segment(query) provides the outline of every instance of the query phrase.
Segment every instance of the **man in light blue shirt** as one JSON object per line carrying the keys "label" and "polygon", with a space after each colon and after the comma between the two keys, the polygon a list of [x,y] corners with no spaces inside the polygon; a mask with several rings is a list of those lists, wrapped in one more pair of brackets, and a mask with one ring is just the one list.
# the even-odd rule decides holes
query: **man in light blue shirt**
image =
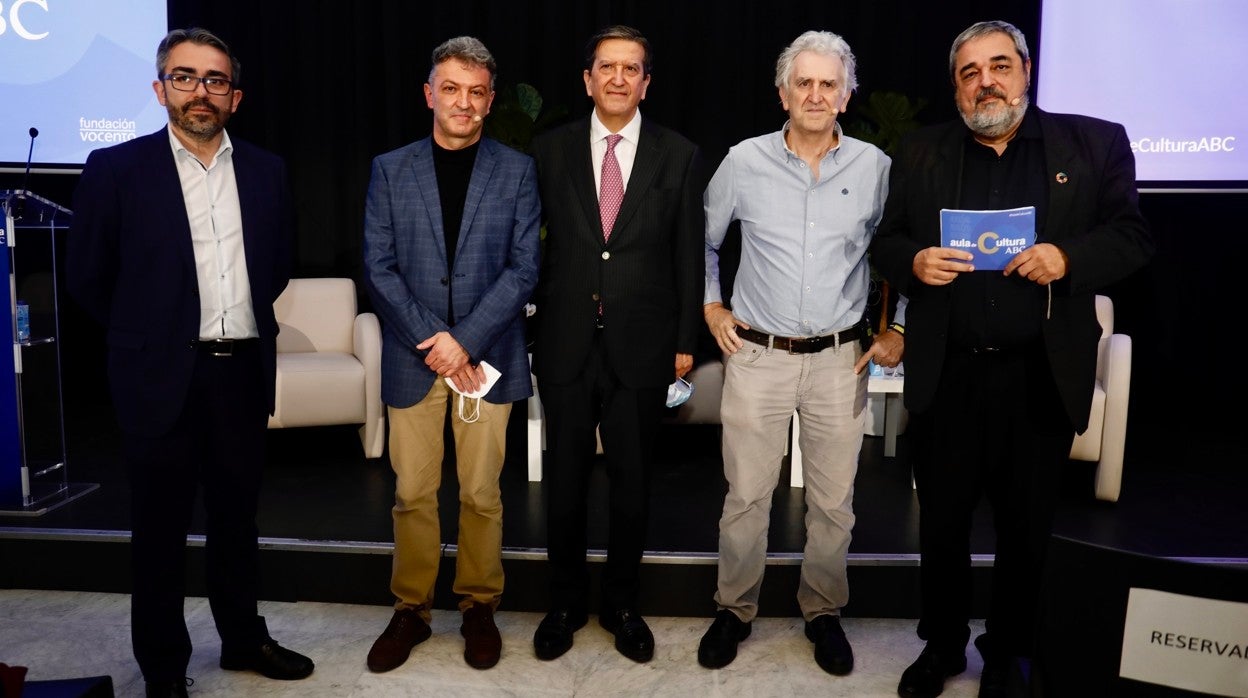
{"label": "man in light blue shirt", "polygon": [[[836,121],[856,86],[855,60],[848,45],[835,33],[810,31],[799,36],[778,58],[775,84],[790,119],[780,131],[747,140],[730,149],[705,192],[706,232],[704,318],[727,360],[722,405],[724,469],[729,486],[720,523],[717,616],[699,645],[699,662],[710,669],[728,665],[735,657],[738,643],[749,635],[763,577],[770,509],[794,410],[800,417],[807,507],[807,540],[797,596],[818,666],[835,675],[849,674],[853,666],[852,650],[839,623],[840,610],[848,601],[846,558],[853,523],[852,492],[864,427],[868,360],[892,367],[902,358],[902,333],[889,329],[864,350],[868,327],[863,320],[869,285],[868,246],[883,211],[890,160],[879,148],[844,135]],[[721,301],[718,252],[731,221],[741,222],[742,250],[730,310]]]}

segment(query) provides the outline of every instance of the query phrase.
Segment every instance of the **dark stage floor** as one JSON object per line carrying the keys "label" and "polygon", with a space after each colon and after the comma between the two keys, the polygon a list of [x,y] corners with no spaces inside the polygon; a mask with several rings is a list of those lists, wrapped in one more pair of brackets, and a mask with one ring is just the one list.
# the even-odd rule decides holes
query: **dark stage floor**
{"label": "dark stage floor", "polygon": [[[1147,445],[1149,438],[1129,442],[1121,500],[1116,503],[1099,502],[1092,495],[1093,464],[1072,461],[1063,474],[1063,496],[1054,533],[1102,545],[1162,557],[1225,559],[1233,563],[1248,560],[1248,517],[1242,513],[1248,474],[1230,465],[1230,436],[1223,439],[1192,439],[1177,457],[1173,449]],[[364,459],[353,427],[325,427],[269,431],[269,460],[260,513],[262,538],[389,544],[393,478],[387,458]],[[705,425],[664,426],[664,446],[655,470],[649,550],[659,553],[715,554],[718,519],[726,484],[722,476],[717,427]],[[100,484],[99,490],[38,517],[0,516],[0,534],[10,538],[25,530],[128,531],[127,489],[117,453],[117,438],[107,406],[79,406],[66,412],[69,480]],[[905,434],[900,436],[896,458],[884,458],[882,437],[865,436],[855,494],[856,525],[850,553],[861,558],[917,557],[917,502],[910,485]],[[505,514],[504,547],[521,551],[545,548],[543,483],[527,481],[522,409],[513,412],[508,461],[502,479]],[[769,549],[773,554],[800,553],[803,545],[803,489],[788,487],[787,465],[774,499]],[[456,490],[453,466],[445,469],[442,496],[443,542],[455,543]],[[993,551],[986,506],[977,520],[972,552],[987,555]],[[590,547],[603,547],[606,537],[604,507],[591,507]],[[590,496],[600,502],[606,482],[600,470]]]}

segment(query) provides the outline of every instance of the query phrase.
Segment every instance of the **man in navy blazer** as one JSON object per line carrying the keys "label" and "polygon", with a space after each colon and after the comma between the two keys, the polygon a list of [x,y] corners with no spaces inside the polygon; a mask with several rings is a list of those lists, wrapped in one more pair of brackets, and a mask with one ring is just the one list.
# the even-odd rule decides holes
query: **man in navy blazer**
{"label": "man in navy blazer", "polygon": [[[907,299],[905,403],[910,413],[910,441],[919,504],[922,610],[917,634],[928,643],[919,658],[903,673],[898,690],[902,696],[938,696],[947,677],[965,670],[971,596],[970,525],[979,498],[985,495],[992,506],[996,538],[992,593],[985,634],[974,641],[984,658],[979,696],[1005,695],[1011,658],[1031,655],[1042,567],[1064,467],[1075,435],[1088,427],[1100,330],[1095,316],[1094,293],[1145,265],[1155,246],[1138,206],[1133,155],[1123,126],[1085,116],[1050,114],[1027,104],[1031,65],[1025,37],[1006,22],[981,22],[965,30],[953,43],[948,61],[961,120],[913,132],[894,155],[888,200],[871,249],[873,262]],[[1002,271],[975,271],[968,251],[941,245],[940,209],[1000,210],[1025,206],[1036,208],[1036,243],[1012,257]]]}
{"label": "man in navy blazer", "polygon": [[[603,575],[599,622],[616,637],[616,650],[637,661],[649,661],[655,648],[652,635],[638,611],[639,573],[648,519],[649,473],[668,385],[690,369],[701,326],[703,212],[700,198],[705,182],[694,143],[640,115],[638,107],[649,85],[652,59],[649,42],[634,27],[618,26],[603,30],[588,41],[583,79],[595,106],[592,115],[540,136],[533,143],[548,234],[537,302],[537,336],[533,362],[547,424],[547,525],[551,607],[534,636],[535,652],[542,659],[558,658],[572,646],[573,633],[587,622],[589,582],[587,564],[587,495],[598,427],[610,483],[608,556]],[[619,209],[599,205],[611,200]]]}
{"label": "man in navy blazer", "polygon": [[[500,657],[501,639],[492,617],[504,590],[501,558],[502,510],[499,478],[504,461],[506,431],[512,403],[532,395],[523,310],[536,284],[540,249],[540,207],[533,159],[481,135],[494,96],[495,60],[479,40],[464,36],[448,40],[434,50],[425,96],[434,117],[432,136],[375,158],[366,206],[364,245],[365,284],[383,324],[382,396],[389,409],[391,462],[397,477],[393,515],[395,543],[391,588],[396,600],[393,619],[369,652],[367,666],[377,673],[402,665],[414,646],[430,636],[429,624],[441,550],[437,495],[442,475],[443,439],[449,402],[460,496],[458,549],[453,590],[460,598],[466,663],[481,670],[495,665]],[[502,374],[490,386],[487,365]]]}
{"label": "man in navy blazer", "polygon": [[268,418],[274,407],[276,322],[272,305],[289,280],[292,262],[293,211],[285,167],[278,157],[229,136],[223,128],[241,100],[239,62],[220,39],[204,29],[170,31],[157,50],[156,96],[169,113],[168,129],[90,154],[75,193],[73,222],[67,240],[67,282],[70,293],[107,331],[109,380],[132,490],[132,643],[150,695],[186,695],[185,673],[192,650],[183,615],[185,548],[197,487],[203,487],[206,518],[206,570],[209,601],[222,643],[220,663],[224,669],[250,669],[276,679],[300,679],[313,672],[312,661],[275,643],[257,612],[259,586],[256,514]]}

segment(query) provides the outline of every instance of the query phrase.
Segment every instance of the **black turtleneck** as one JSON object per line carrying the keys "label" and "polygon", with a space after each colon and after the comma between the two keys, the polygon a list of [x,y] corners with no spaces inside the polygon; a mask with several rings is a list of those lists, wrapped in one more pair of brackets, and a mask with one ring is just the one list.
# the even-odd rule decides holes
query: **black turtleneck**
{"label": "black turtleneck", "polygon": [[445,149],[433,141],[432,146],[433,158],[441,208],[445,240],[448,271],[452,280],[448,287],[448,322],[454,322],[455,316],[450,291],[453,284],[455,255],[467,192],[480,140],[464,148],[456,150]]}

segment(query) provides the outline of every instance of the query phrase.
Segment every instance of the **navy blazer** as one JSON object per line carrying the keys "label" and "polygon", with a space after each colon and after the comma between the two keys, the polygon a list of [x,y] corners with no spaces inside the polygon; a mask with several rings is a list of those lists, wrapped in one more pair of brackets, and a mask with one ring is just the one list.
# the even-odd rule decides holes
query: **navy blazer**
{"label": "navy blazer", "polygon": [[[183,409],[196,359],[201,313],[197,272],[183,192],[166,129],[90,153],[75,192],[73,217],[67,239],[66,262],[67,287],[73,298],[107,330],[108,374],[119,426],[127,432],[153,436],[167,432]],[[285,165],[279,157],[232,137],[232,158],[237,185],[253,310],[258,328],[270,413],[273,408],[275,381],[275,340],[278,329],[272,306],[289,281],[293,260],[294,215]]]}
{"label": "navy blazer", "polygon": [[[500,371],[501,377],[484,398],[490,402],[503,405],[532,395],[523,309],[536,285],[540,254],[540,205],[533,159],[486,137],[480,140],[467,192],[452,270],[448,269],[443,221],[430,137],[374,158],[367,198],[364,239],[364,281],[383,328],[382,398],[389,406],[408,407],[423,399],[438,376],[423,363],[428,352],[415,350],[417,345],[440,331],[449,331],[475,362],[486,361]],[[448,298],[453,294],[454,319],[447,323]]]}
{"label": "navy blazer", "polygon": [[[1053,375],[1072,426],[1080,433],[1086,429],[1092,400],[1100,328],[1095,315],[1094,293],[1145,265],[1156,245],[1138,206],[1134,159],[1124,127],[1118,124],[1080,115],[1052,114],[1032,108],[1042,130],[1048,188],[1047,220],[1037,221],[1037,242],[1054,242],[1068,257],[1067,277],[1050,285],[1051,301],[1041,327]],[[921,249],[940,245],[939,209],[959,209],[962,166],[967,127],[959,120],[915,131],[904,139],[893,159],[888,200],[870,250],[874,265],[907,299],[905,363],[906,369],[905,404],[918,413],[932,405],[945,357],[951,286],[929,286],[918,281],[912,274],[913,259]]]}
{"label": "navy blazer", "polygon": [[665,387],[675,379],[675,353],[695,354],[702,318],[704,212],[701,197],[706,182],[697,147],[686,138],[647,119],[642,120],[636,155],[625,194],[608,242],[603,237],[590,145],[590,123],[587,117],[536,137],[533,144],[547,229],[546,248],[537,300],[537,333],[533,370],[540,379],[556,384],[569,383],[578,376],[591,349],[600,301],[603,309],[608,362],[627,387]]}

